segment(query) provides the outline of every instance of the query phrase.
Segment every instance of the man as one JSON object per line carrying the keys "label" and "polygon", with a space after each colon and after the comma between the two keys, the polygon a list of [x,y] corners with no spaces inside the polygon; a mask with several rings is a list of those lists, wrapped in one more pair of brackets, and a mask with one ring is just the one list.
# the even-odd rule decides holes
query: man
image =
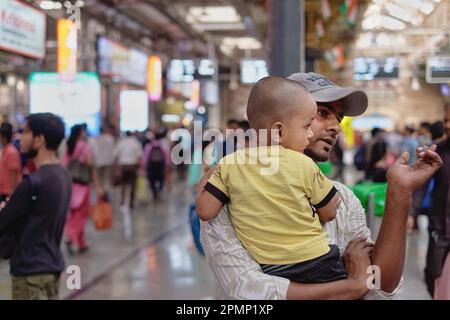
{"label": "man", "polygon": [[444,123],[447,140],[438,145],[437,152],[443,160],[444,164],[434,177],[435,184],[432,195],[429,230],[429,243],[425,273],[426,282],[429,293],[434,297],[435,282],[441,275],[445,260],[450,250],[450,190],[449,186],[450,182],[450,105],[447,105],[445,111],[445,118]]}
{"label": "man", "polygon": [[21,300],[38,299],[58,299],[60,273],[64,270],[64,260],[60,247],[71,197],[71,187],[72,183],[70,173],[62,167],[56,155],[57,150],[64,136],[64,125],[60,118],[50,113],[34,114],[29,116],[21,140],[21,151],[36,162],[37,170],[22,181],[7,202],[3,202],[0,207],[0,243],[11,246],[10,262],[12,279],[12,298]]}
{"label": "man", "polygon": [[112,169],[114,161],[114,154],[115,142],[114,138],[111,133],[112,131],[110,127],[106,126],[101,128],[101,133],[98,137],[94,139],[94,154],[95,166],[97,171],[97,175],[102,189],[110,195],[112,182]]}
{"label": "man", "polygon": [[[135,188],[138,169],[143,151],[142,145],[139,142],[131,132],[127,131],[124,139],[119,142],[114,151],[114,158],[117,159],[121,172],[122,188],[121,209],[125,210],[129,208],[133,209],[134,205]],[[130,194],[127,205],[125,203],[125,198],[127,189],[130,189]]]}
{"label": "man", "polygon": [[8,123],[3,123],[0,127],[0,142],[4,148],[0,150],[0,201],[6,200],[12,193],[21,180],[22,176],[22,166],[20,153],[12,143],[12,138],[13,134],[12,125]]}
{"label": "man", "polygon": [[[214,220],[202,224],[202,241],[207,259],[217,279],[221,296],[230,299],[359,299],[368,293],[367,268],[371,265],[378,265],[381,275],[380,282],[381,290],[371,290],[367,298],[381,299],[392,298],[401,280],[405,256],[406,238],[406,223],[410,206],[412,192],[432,176],[442,164],[441,159],[431,150],[424,152],[422,149],[418,156],[423,160],[412,168],[406,165],[409,155],[403,154],[389,172],[385,214],[378,238],[371,251],[371,244],[364,241],[370,238],[370,231],[367,227],[365,213],[359,201],[347,187],[337,182],[335,186],[341,196],[341,203],[338,208],[336,219],[324,225],[329,237],[329,243],[338,245],[344,259],[348,279],[333,282],[316,284],[304,284],[291,282],[286,279],[264,274],[259,266],[242,246],[236,236],[227,212],[224,208]],[[322,76],[312,73],[296,73],[288,78],[303,85],[314,97],[318,106],[318,113],[311,126],[314,136],[304,153],[316,161],[327,161],[331,150],[336,142],[337,135],[341,132],[340,122],[344,115],[353,116],[360,115],[366,110],[368,102],[364,92],[349,88],[341,88]]]}

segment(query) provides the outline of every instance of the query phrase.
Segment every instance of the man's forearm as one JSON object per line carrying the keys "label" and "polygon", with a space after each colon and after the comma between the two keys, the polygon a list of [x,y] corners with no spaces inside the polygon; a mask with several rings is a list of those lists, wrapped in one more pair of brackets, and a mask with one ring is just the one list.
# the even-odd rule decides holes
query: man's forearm
{"label": "man's forearm", "polygon": [[368,290],[367,287],[353,279],[348,279],[325,283],[302,284],[290,282],[286,296],[286,300],[354,300],[362,298]]}
{"label": "man's forearm", "polygon": [[372,254],[372,263],[380,268],[381,284],[381,290],[389,293],[394,291],[397,287],[402,276],[405,258],[406,244],[406,226],[409,212],[411,205],[411,193],[398,188],[394,185],[388,185],[386,199],[385,212],[377,239]]}

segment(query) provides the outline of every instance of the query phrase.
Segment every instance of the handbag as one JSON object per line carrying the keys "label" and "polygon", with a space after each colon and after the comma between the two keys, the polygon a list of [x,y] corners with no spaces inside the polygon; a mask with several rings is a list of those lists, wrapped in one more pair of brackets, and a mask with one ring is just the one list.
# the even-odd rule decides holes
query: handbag
{"label": "handbag", "polygon": [[96,230],[107,230],[112,228],[113,214],[112,205],[108,200],[104,198],[100,198],[95,206],[92,207],[91,212],[91,216],[95,226]]}
{"label": "handbag", "polygon": [[72,181],[75,183],[86,185],[90,183],[92,178],[92,170],[91,166],[80,160],[81,156],[82,155],[84,150],[83,149],[77,157],[74,156],[69,160],[67,168],[70,172],[72,176]]}

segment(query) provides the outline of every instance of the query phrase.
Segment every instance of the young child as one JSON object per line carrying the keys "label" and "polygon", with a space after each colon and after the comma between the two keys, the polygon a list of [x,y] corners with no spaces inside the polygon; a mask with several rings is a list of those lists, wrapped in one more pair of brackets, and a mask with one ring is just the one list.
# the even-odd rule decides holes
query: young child
{"label": "young child", "polygon": [[[312,96],[298,83],[285,79],[271,76],[261,80],[252,88],[247,107],[247,114],[252,130],[277,129],[279,144],[270,142],[265,146],[260,139],[256,148],[245,148],[223,158],[206,183],[206,177],[201,185],[202,190],[197,197],[196,206],[199,217],[205,221],[215,218],[223,205],[227,204],[237,236],[243,245],[260,265],[264,273],[284,277],[296,282],[305,283],[320,283],[344,279],[346,275],[337,246],[329,246],[326,234],[323,230],[320,221],[325,222],[334,220],[339,202],[339,196],[331,181],[324,176],[314,162],[303,153],[312,135],[311,124],[317,112],[317,106]],[[267,174],[267,158],[277,165],[271,174]],[[268,142],[275,138],[269,134]]]}

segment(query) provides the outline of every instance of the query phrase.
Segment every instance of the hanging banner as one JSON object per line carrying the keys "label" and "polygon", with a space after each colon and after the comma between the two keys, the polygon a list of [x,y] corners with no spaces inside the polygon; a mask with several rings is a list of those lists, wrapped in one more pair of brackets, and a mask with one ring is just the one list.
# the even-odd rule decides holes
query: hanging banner
{"label": "hanging banner", "polygon": [[78,35],[76,25],[75,23],[69,20],[65,19],[60,19],[57,23],[57,32],[58,54],[57,71],[59,74],[61,80],[66,81],[72,81],[76,78],[77,72],[77,44],[78,40],[77,35]]}
{"label": "hanging banner", "polygon": [[149,58],[148,63],[147,89],[150,101],[157,101],[161,100],[162,94],[162,65],[160,57],[152,54]]}

